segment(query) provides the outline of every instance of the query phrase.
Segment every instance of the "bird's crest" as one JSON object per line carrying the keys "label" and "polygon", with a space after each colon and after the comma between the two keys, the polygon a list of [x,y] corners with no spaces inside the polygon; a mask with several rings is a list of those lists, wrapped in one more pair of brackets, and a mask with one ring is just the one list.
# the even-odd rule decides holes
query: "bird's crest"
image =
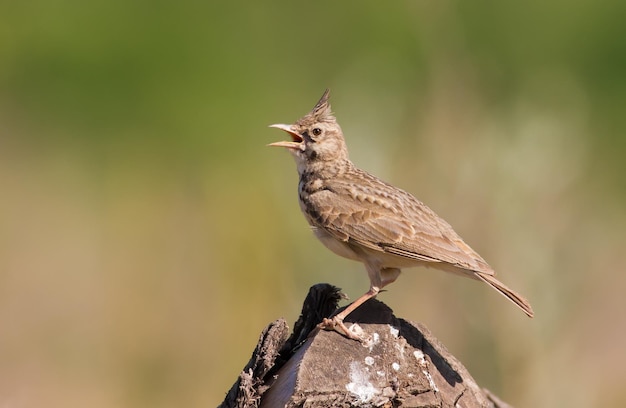
{"label": "bird's crest", "polygon": [[336,122],[336,118],[332,115],[331,107],[329,101],[330,90],[326,89],[324,93],[311,112],[304,117],[303,120],[317,122]]}

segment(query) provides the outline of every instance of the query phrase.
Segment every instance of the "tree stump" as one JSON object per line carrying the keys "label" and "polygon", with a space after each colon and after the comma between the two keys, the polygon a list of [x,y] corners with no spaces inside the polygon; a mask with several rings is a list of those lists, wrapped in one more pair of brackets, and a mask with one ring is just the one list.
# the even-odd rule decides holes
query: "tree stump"
{"label": "tree stump", "polygon": [[323,318],[333,315],[342,295],[336,287],[326,284],[318,284],[311,288],[304,303],[302,313],[295,325],[291,336],[287,338],[288,328],[283,318],[273,322],[264,330],[250,360],[220,406],[224,408],[333,407],[509,407],[487,391],[479,387],[469,373],[422,324],[415,325],[394,316],[392,310],[383,303],[372,298],[345,319],[347,326],[358,323],[353,329],[361,330],[371,339],[362,344],[336,332],[320,330],[316,326]]}

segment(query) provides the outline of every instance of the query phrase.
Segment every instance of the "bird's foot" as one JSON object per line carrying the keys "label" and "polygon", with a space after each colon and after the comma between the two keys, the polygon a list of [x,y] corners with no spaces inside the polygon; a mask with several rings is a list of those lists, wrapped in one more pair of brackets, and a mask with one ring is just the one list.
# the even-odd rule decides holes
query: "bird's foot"
{"label": "bird's foot", "polygon": [[343,323],[343,319],[334,316],[330,318],[324,318],[322,322],[317,326],[321,329],[326,330],[333,330],[346,337],[357,341],[363,344],[369,343],[368,337],[364,331],[357,325],[352,325],[350,329]]}

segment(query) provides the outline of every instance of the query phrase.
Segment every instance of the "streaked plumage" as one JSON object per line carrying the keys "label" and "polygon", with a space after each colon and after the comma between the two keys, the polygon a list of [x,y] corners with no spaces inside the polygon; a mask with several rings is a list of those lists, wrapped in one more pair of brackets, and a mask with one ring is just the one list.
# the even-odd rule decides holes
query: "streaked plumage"
{"label": "streaked plumage", "polygon": [[376,295],[382,287],[394,281],[398,277],[401,268],[416,266],[428,266],[484,281],[513,302],[529,316],[533,316],[532,309],[527,301],[494,278],[494,270],[472,249],[461,238],[449,224],[409,193],[397,188],[358,168],[350,161],[341,129],[331,113],[327,90],[311,112],[292,125],[271,125],[289,133],[293,141],[272,143],[272,146],[286,147],[294,156],[300,177],[299,186],[299,198],[300,206],[307,220],[322,243],[338,255],[365,263],[370,280],[370,290],[333,319],[325,322],[327,326],[339,327],[350,337],[355,337],[343,325],[343,318],[366,300]]}

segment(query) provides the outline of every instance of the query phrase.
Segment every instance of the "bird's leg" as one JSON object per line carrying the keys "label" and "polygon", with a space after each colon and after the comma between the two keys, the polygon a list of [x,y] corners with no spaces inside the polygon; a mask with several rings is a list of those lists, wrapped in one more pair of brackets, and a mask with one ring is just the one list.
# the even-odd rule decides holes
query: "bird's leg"
{"label": "bird's leg", "polygon": [[327,330],[335,330],[349,338],[359,341],[363,340],[348,329],[342,321],[352,312],[365,302],[374,297],[379,293],[380,289],[375,286],[371,286],[368,292],[361,296],[345,308],[344,310],[330,318],[325,318],[319,325],[320,328]]}
{"label": "bird's leg", "polygon": [[366,268],[370,279],[370,290],[347,306],[344,310],[330,318],[325,318],[319,326],[320,328],[328,330],[334,330],[344,335],[349,338],[363,342],[363,339],[358,336],[347,328],[343,322],[347,316],[361,305],[378,294],[383,287],[395,281],[400,274],[400,269],[396,268],[381,268],[376,265],[366,264]]}

